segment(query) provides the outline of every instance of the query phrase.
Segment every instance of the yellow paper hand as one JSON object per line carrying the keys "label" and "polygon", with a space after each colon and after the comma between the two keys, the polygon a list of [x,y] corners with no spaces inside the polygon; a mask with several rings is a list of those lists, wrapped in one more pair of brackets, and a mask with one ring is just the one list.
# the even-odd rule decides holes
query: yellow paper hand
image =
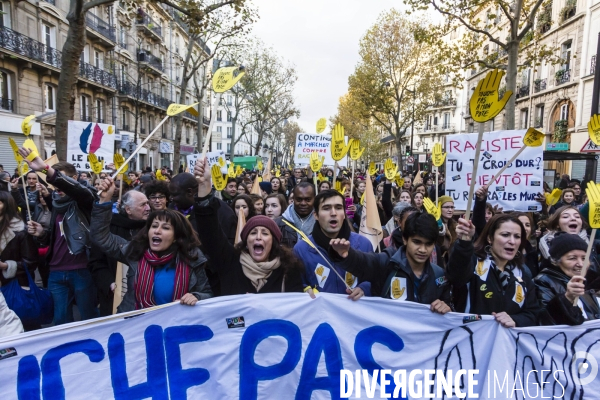
{"label": "yellow paper hand", "polygon": [[21,175],[26,174],[29,170],[29,165],[25,162],[22,159],[22,161],[18,163],[18,168],[20,176]]}
{"label": "yellow paper hand", "polygon": [[504,93],[502,99],[498,99],[498,89],[505,72],[495,69],[487,73],[485,77],[478,84],[473,94],[470,99],[469,105],[472,118],[477,122],[485,122],[491,120],[500,113],[512,95],[512,91],[508,90]]}
{"label": "yellow paper hand", "polygon": [[387,179],[391,181],[395,179],[397,171],[397,167],[393,162],[392,160],[388,158],[385,162],[384,165],[384,172]]}
{"label": "yellow paper hand", "polygon": [[99,174],[102,172],[104,165],[104,161],[99,161],[96,155],[94,154],[89,154],[88,156],[88,160],[90,164],[90,166],[92,170],[95,174]]}
{"label": "yellow paper hand", "polygon": [[424,198],[424,206],[427,212],[428,213],[434,216],[436,220],[439,220],[441,216],[441,208],[437,206],[428,198]]}
{"label": "yellow paper hand", "polygon": [[319,157],[318,153],[316,152],[312,152],[310,158],[310,167],[313,172],[317,172],[321,169],[324,159],[324,157]]}
{"label": "yellow paper hand", "polygon": [[561,189],[556,188],[549,194],[545,194],[546,200],[546,204],[550,206],[555,205],[561,197],[562,191]]}
{"label": "yellow paper hand", "polygon": [[591,227],[595,229],[600,228],[600,186],[592,182],[588,182],[586,192],[589,202],[589,222]]}
{"label": "yellow paper hand", "polygon": [[[222,93],[230,89],[244,76],[243,67],[225,67],[217,70],[214,75],[212,81],[213,91],[217,93]],[[235,77],[234,74],[237,71],[238,73]]]}
{"label": "yellow paper hand", "polygon": [[524,136],[523,141],[523,142],[526,146],[533,147],[537,147],[541,146],[543,142],[544,134],[534,128],[529,128]]}
{"label": "yellow paper hand", "polygon": [[18,162],[16,163],[21,163],[23,160],[23,158],[18,151],[19,150],[19,146],[16,143],[12,138],[9,138],[9,142],[13,151],[15,159]]}
{"label": "yellow paper hand", "polygon": [[591,141],[597,145],[600,145],[600,115],[596,114],[591,117],[591,118],[587,125],[588,129],[589,136]]}
{"label": "yellow paper hand", "polygon": [[223,175],[220,168],[218,164],[213,164],[211,168],[211,173],[212,181],[214,185],[217,190],[223,190],[226,186],[226,179],[224,179]]}
{"label": "yellow paper hand", "polygon": [[[116,153],[118,154],[114,154],[113,159],[113,161],[117,170],[120,169],[123,165],[125,161],[124,157],[120,154]],[[125,165],[121,171],[121,174],[125,174],[128,169],[128,165]]]}
{"label": "yellow paper hand", "polygon": [[234,163],[230,163],[230,164],[227,171],[228,171],[228,177],[233,178],[235,178],[235,170],[233,164]]}
{"label": "yellow paper hand", "polygon": [[373,176],[374,175],[377,173],[377,170],[374,162],[372,160],[369,165],[369,175]]}
{"label": "yellow paper hand", "polygon": [[280,168],[277,168],[275,171],[275,176],[279,178],[281,176],[281,172]]}
{"label": "yellow paper hand", "polygon": [[332,157],[335,161],[339,161],[345,156],[348,151],[350,146],[345,144],[344,127],[340,124],[336,124],[332,132],[331,147],[331,151]]}
{"label": "yellow paper hand", "polygon": [[257,169],[260,171],[262,171],[264,168],[262,160],[259,160],[257,164]]}
{"label": "yellow paper hand", "polygon": [[365,149],[361,149],[360,146],[360,141],[357,139],[351,139],[349,144],[350,146],[350,158],[355,161],[359,159],[362,155]]}
{"label": "yellow paper hand", "polygon": [[316,126],[316,131],[317,133],[321,133],[325,130],[326,126],[326,122],[327,123],[325,118],[322,118],[318,120]]}
{"label": "yellow paper hand", "polygon": [[446,153],[443,152],[441,143],[436,143],[433,148],[432,153],[432,162],[434,166],[439,167],[443,165],[444,161],[445,161]]}
{"label": "yellow paper hand", "polygon": [[35,120],[36,116],[35,115],[31,115],[27,117],[22,121],[21,129],[22,128],[23,135],[27,136],[30,134],[32,126]]}
{"label": "yellow paper hand", "polygon": [[243,171],[241,166],[239,165],[237,166],[236,167],[236,176],[240,176],[241,175]]}
{"label": "yellow paper hand", "polygon": [[404,184],[405,180],[404,179],[401,175],[399,171],[396,175],[395,180],[396,183],[399,188],[401,188]]}

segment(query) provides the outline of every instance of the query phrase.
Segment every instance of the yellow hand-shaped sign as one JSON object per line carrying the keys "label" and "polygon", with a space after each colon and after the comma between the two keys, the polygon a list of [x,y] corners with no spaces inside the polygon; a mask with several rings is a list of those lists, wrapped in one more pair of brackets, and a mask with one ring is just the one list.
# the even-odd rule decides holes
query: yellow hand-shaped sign
{"label": "yellow hand-shaped sign", "polygon": [[218,164],[213,164],[211,168],[211,174],[212,180],[214,185],[217,190],[223,190],[226,186],[227,180],[224,178],[220,168]]}
{"label": "yellow hand-shaped sign", "polygon": [[[230,89],[244,76],[245,72],[242,71],[243,67],[225,67],[217,70],[214,75],[212,81],[213,91],[217,93],[222,93]],[[237,70],[238,74],[234,77],[234,74]]]}
{"label": "yellow hand-shaped sign", "polygon": [[218,161],[217,161],[219,166],[222,167],[224,167],[226,163],[224,159],[222,158],[224,157],[218,157]]}
{"label": "yellow hand-shaped sign", "polygon": [[588,182],[586,192],[589,202],[589,222],[591,227],[595,229],[600,228],[600,186],[592,182]]}
{"label": "yellow hand-shaped sign", "polygon": [[125,174],[128,169],[128,165],[122,166],[124,163],[126,161],[122,155],[117,153],[118,154],[114,154],[113,159],[114,164],[117,170],[121,169],[121,167],[123,166],[123,168],[121,171],[121,174]]}
{"label": "yellow hand-shaped sign", "polygon": [[508,89],[500,100],[498,97],[498,90],[503,76],[505,72],[496,69],[487,73],[485,77],[478,84],[470,100],[469,106],[472,118],[477,122],[485,122],[490,120],[499,114],[505,106],[513,92]]}
{"label": "yellow hand-shaped sign", "polygon": [[316,131],[317,133],[321,133],[325,130],[326,126],[326,122],[327,123],[325,118],[322,118],[318,120],[316,126]]}
{"label": "yellow hand-shaped sign", "polygon": [[429,214],[433,215],[436,220],[439,220],[441,216],[441,204],[437,207],[428,197],[424,198],[424,206],[426,210]]}
{"label": "yellow hand-shaped sign", "polygon": [[397,167],[393,162],[392,160],[388,158],[385,162],[384,165],[384,172],[387,179],[391,181],[395,179],[397,171]]}
{"label": "yellow hand-shaped sign", "polygon": [[396,175],[395,180],[396,183],[399,188],[401,188],[404,184],[405,180],[404,179],[401,175],[399,171]]}
{"label": "yellow hand-shaped sign", "polygon": [[36,117],[35,115],[30,115],[25,118],[22,122],[21,128],[24,135],[27,136],[30,134],[33,123]]}
{"label": "yellow hand-shaped sign", "polygon": [[335,185],[335,190],[342,194],[343,194],[342,185],[340,180],[336,180]]}
{"label": "yellow hand-shaped sign", "polygon": [[527,146],[532,147],[538,147],[542,145],[544,134],[534,128],[529,128],[526,133],[523,139],[523,143]]}
{"label": "yellow hand-shaped sign", "polygon": [[561,196],[562,192],[562,190],[558,188],[555,188],[550,194],[546,193],[545,196],[546,200],[546,204],[550,206],[555,205],[559,200]]}
{"label": "yellow hand-shaped sign", "polygon": [[258,171],[262,171],[264,167],[263,164],[262,160],[259,160],[257,164],[257,169]]}
{"label": "yellow hand-shaped sign", "polygon": [[373,176],[377,173],[377,169],[375,164],[374,161],[372,161],[369,163],[369,167],[368,169],[369,175]]}
{"label": "yellow hand-shaped sign", "polygon": [[591,141],[597,145],[600,145],[600,114],[596,114],[591,117],[591,118],[587,125],[588,129],[589,136]]}
{"label": "yellow hand-shaped sign", "polygon": [[331,147],[331,151],[332,157],[335,161],[339,161],[345,156],[349,149],[349,145],[346,145],[343,126],[340,124],[336,124],[332,132]]}
{"label": "yellow hand-shaped sign", "polygon": [[166,180],[165,175],[164,177],[161,171],[162,170],[157,170],[155,174],[157,179],[157,180],[161,180],[162,181]]}
{"label": "yellow hand-shaped sign", "polygon": [[195,105],[196,107],[199,103],[198,102],[191,105],[175,104],[176,103],[169,105],[169,106],[167,110],[167,115],[169,116],[173,116],[185,111],[189,111],[192,115],[197,116],[199,115],[197,109],[196,111]]}
{"label": "yellow hand-shaped sign", "polygon": [[350,148],[349,152],[350,156],[351,159],[356,161],[357,160],[361,157],[365,149],[361,149],[360,146],[360,141],[357,139],[350,139],[350,143],[349,144]]}
{"label": "yellow hand-shaped sign", "polygon": [[275,176],[279,178],[281,175],[281,171],[279,167],[275,170]]}
{"label": "yellow hand-shaped sign", "polygon": [[99,174],[102,172],[104,165],[104,161],[99,161],[96,155],[94,154],[89,154],[88,156],[88,160],[90,164],[90,166],[92,170],[95,174]]}
{"label": "yellow hand-shaped sign", "polygon": [[317,152],[312,152],[310,158],[310,167],[313,172],[318,172],[321,168],[323,164],[324,160],[324,156],[319,156]]}
{"label": "yellow hand-shaped sign", "polygon": [[236,176],[240,176],[241,175],[243,171],[241,166],[239,165],[237,165],[236,168]]}
{"label": "yellow hand-shaped sign", "polygon": [[29,166],[26,162],[22,161],[18,163],[18,168],[20,176],[21,175],[26,174],[29,170]]}
{"label": "yellow hand-shaped sign", "polygon": [[228,170],[228,177],[233,178],[237,177],[236,176],[234,167],[233,163],[230,163],[227,172]]}
{"label": "yellow hand-shaped sign", "polygon": [[445,160],[446,155],[447,154],[443,152],[442,148],[441,143],[436,143],[433,148],[432,153],[432,162],[434,166],[438,167],[442,166]]}
{"label": "yellow hand-shaped sign", "polygon": [[13,151],[15,159],[18,162],[16,163],[21,163],[23,160],[23,158],[18,151],[19,149],[19,148],[15,141],[11,138],[9,138],[9,142]]}

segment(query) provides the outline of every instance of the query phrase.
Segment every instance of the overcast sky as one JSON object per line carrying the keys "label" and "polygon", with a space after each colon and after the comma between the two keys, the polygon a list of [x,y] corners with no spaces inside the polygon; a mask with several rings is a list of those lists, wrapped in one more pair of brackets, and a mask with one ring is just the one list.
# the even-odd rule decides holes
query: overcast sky
{"label": "overcast sky", "polygon": [[336,113],[339,97],[347,92],[348,84],[348,77],[352,74],[359,59],[358,50],[359,40],[376,20],[380,13],[391,8],[405,9],[401,0],[303,0],[296,1],[286,0],[253,0],[259,9],[260,20],[254,24],[253,35],[272,46],[278,54],[295,65],[298,77],[295,94],[301,115],[298,121],[305,132],[315,132],[317,119],[324,117],[328,119]]}

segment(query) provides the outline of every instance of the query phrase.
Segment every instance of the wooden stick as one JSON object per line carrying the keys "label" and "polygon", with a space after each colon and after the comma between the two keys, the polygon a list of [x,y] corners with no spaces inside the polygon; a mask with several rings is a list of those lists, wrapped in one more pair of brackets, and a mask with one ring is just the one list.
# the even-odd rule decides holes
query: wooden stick
{"label": "wooden stick", "polygon": [[352,160],[352,171],[351,184],[351,188],[350,193],[352,197],[353,195],[353,188],[355,172],[355,168],[356,160]]}
{"label": "wooden stick", "polygon": [[313,181],[315,188],[315,195],[319,194],[318,193],[318,186],[317,173],[313,172]]}
{"label": "wooden stick", "polygon": [[[21,175],[22,183],[24,191],[26,207],[27,208],[28,220],[31,221],[31,213],[28,199],[26,182],[25,181],[25,175],[27,175],[23,173],[22,167],[22,163],[19,171]],[[25,162],[24,160],[23,163]]]}
{"label": "wooden stick", "polygon": [[436,208],[438,205],[438,183],[439,168],[435,166],[435,192],[436,204]]}
{"label": "wooden stick", "polygon": [[496,173],[489,183],[485,185],[485,189],[488,189],[495,180],[507,169],[509,165],[513,163],[520,154],[524,151],[527,146],[523,145],[515,155],[508,161],[506,163],[501,170]]}
{"label": "wooden stick", "polygon": [[115,279],[115,283],[116,287],[114,292],[113,307],[113,314],[117,314],[117,308],[120,304],[122,300],[122,295],[123,265],[121,262],[117,262],[116,272]]}
{"label": "wooden stick", "polygon": [[333,189],[335,189],[336,181],[336,177],[337,161],[334,162],[333,173]]}
{"label": "wooden stick", "polygon": [[[595,239],[597,228],[593,228],[591,233],[589,237],[589,241],[586,253],[583,267],[581,273],[581,275],[584,279],[585,277],[590,264],[590,259],[591,253],[594,243],[594,237]],[[580,297],[576,297],[573,303],[574,306],[576,306],[578,302],[579,298]]]}
{"label": "wooden stick", "polygon": [[[485,123],[480,123],[478,128],[478,137],[476,145],[476,149],[474,163],[470,186],[468,200],[465,215],[465,220],[469,221],[470,219],[471,210],[473,199],[474,189],[476,180],[480,154],[481,144],[485,127]],[[468,240],[465,235],[462,240]]]}
{"label": "wooden stick", "polygon": [[119,197],[118,199],[119,203],[119,207],[121,204],[122,195],[123,185],[123,174],[119,174],[120,185],[119,190]]}
{"label": "wooden stick", "polygon": [[[213,107],[211,111],[211,117],[208,130],[206,139],[201,154],[205,157],[208,150],[211,138],[212,133],[212,129],[216,120],[217,108],[219,105],[222,97],[222,93],[217,93]],[[233,162],[233,159],[229,161]]]}

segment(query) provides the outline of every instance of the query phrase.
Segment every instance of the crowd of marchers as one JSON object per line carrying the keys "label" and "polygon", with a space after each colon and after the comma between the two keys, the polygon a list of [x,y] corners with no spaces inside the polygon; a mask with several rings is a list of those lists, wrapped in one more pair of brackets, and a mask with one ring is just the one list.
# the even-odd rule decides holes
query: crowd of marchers
{"label": "crowd of marchers", "polygon": [[[0,171],[0,337],[110,314],[136,310],[178,301],[189,306],[215,296],[294,292],[305,292],[313,299],[319,291],[347,296],[350,306],[364,296],[377,296],[396,301],[410,301],[428,305],[432,312],[443,314],[451,311],[492,315],[504,328],[559,324],[578,325],[587,320],[600,319],[600,239],[590,236],[588,224],[589,204],[581,189],[585,183],[563,176],[561,201],[548,208],[543,192],[538,195],[542,211],[526,213],[502,210],[487,203],[487,189],[477,189],[471,218],[467,221],[444,190],[444,177],[426,173],[405,173],[401,188],[379,171],[372,176],[358,169],[353,177],[348,169],[323,169],[316,177],[308,168],[279,169],[277,175],[264,180],[256,171],[244,170],[237,178],[228,178],[224,190],[215,190],[206,159],[198,161],[192,171],[174,173],[165,167],[157,174],[149,170],[129,173],[126,182],[106,174],[95,176],[63,161],[49,166],[40,157],[28,158],[29,172],[23,177]],[[365,193],[372,187],[383,238],[376,246],[361,233]],[[38,290],[49,295],[35,297],[39,307],[24,310],[19,301]],[[426,198],[439,205],[439,220],[423,209]],[[592,248],[587,272],[582,274],[589,242]],[[116,272],[119,263],[127,270],[120,282]],[[19,151],[25,160],[31,152],[23,147]],[[259,180],[260,194],[255,189],[255,180]],[[243,213],[245,225],[237,224]]]}

